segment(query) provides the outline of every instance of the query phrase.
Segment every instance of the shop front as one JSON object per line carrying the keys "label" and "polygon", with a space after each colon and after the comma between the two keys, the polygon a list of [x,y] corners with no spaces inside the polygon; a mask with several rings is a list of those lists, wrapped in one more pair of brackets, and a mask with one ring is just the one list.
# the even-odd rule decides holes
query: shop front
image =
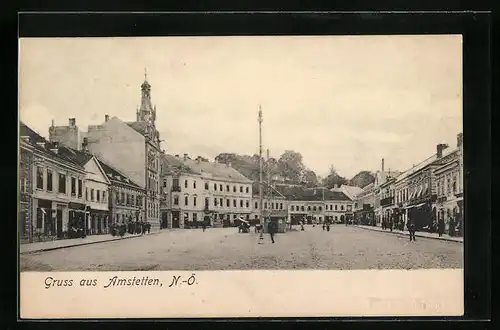
{"label": "shop front", "polygon": [[68,211],[67,234],[68,238],[77,238],[86,236],[85,220],[87,212],[85,204],[77,203],[68,203]]}

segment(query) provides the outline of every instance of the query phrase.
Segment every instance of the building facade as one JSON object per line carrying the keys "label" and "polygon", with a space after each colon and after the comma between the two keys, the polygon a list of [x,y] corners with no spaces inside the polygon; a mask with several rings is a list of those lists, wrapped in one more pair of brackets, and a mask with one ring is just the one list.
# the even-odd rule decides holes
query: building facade
{"label": "building facade", "polygon": [[62,143],[67,146],[79,150],[85,148],[104,162],[116,169],[144,189],[146,195],[144,205],[146,220],[152,225],[152,229],[160,229],[160,156],[162,152],[160,145],[160,135],[156,127],[156,107],[152,105],[151,96],[151,86],[146,78],[141,87],[141,105],[136,111],[136,121],[130,122],[124,122],[116,117],[110,118],[106,114],[102,125],[88,125],[88,132],[80,132],[74,118],[69,118],[69,126],[52,126],[49,130],[50,141]]}
{"label": "building facade", "polygon": [[19,230],[21,242],[24,243],[33,242],[32,201],[32,193],[33,189],[32,182],[32,176],[33,170],[32,166],[33,162],[33,151],[34,147],[29,143],[29,136],[24,136],[20,139],[19,170],[19,178],[20,182],[19,189]]}
{"label": "building facade", "polygon": [[122,224],[127,224],[131,222],[143,221],[147,221],[144,204],[146,199],[144,189],[116,169],[97,158],[97,162],[102,169],[110,183],[108,197],[108,201],[109,217],[107,218],[106,229],[111,225]]}
{"label": "building facade", "polygon": [[103,170],[96,158],[85,149],[81,151],[66,147],[61,147],[59,152],[75,162],[83,166],[86,172],[86,185],[85,189],[86,213],[85,223],[86,235],[104,234],[108,234],[109,202],[109,197],[110,183]]}
{"label": "building facade", "polygon": [[68,238],[74,229],[84,229],[85,212],[86,208],[84,196],[86,180],[86,173],[84,167],[64,155],[57,144],[50,143],[21,122],[20,131],[21,139],[33,147],[33,156],[31,165],[32,199],[32,228],[31,241],[39,241]]}
{"label": "building facade", "polygon": [[463,236],[464,209],[463,202],[464,187],[463,172],[463,133],[457,135],[457,148],[446,157],[441,160],[438,166],[435,170],[436,188],[437,197],[436,204],[437,220],[443,220],[445,224],[445,231],[451,235]]}
{"label": "building facade", "polygon": [[200,225],[202,221],[209,222],[213,227],[233,226],[238,216],[248,220],[251,212],[252,182],[237,171],[229,164],[223,164],[215,163],[204,160],[200,157],[194,160],[186,154],[182,157],[169,155],[162,155],[162,181],[163,185],[162,214],[162,227],[169,228],[186,228]]}

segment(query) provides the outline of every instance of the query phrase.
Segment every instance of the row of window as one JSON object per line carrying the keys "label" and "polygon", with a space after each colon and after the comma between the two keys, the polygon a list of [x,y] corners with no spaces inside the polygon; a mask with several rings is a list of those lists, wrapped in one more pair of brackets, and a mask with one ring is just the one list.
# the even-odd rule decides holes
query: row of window
{"label": "row of window", "polygon": [[[45,190],[50,192],[54,191],[54,186],[57,185],[57,192],[63,194],[68,194],[67,183],[67,178],[66,174],[62,173],[57,173],[57,176],[55,176],[53,171],[49,169],[44,170],[44,168],[40,166],[37,166],[36,184],[36,188],[40,190]],[[71,196],[75,196],[82,197],[83,181],[74,177],[70,177],[70,190]]]}
{"label": "row of window", "polygon": [[446,175],[442,177],[437,181],[437,185],[438,195],[441,196],[451,194],[455,194],[459,193],[459,175],[456,171],[455,173],[451,173]]}
{"label": "row of window", "polygon": [[107,203],[107,195],[106,191],[102,191],[98,189],[94,190],[92,187],[90,190],[90,195],[89,193],[89,189],[90,188],[86,187],[85,195],[85,199],[88,201],[96,202]]}
{"label": "row of window", "polygon": [[[245,186],[241,186],[237,187],[236,185],[231,186],[229,185],[225,185],[225,191],[228,192],[232,191],[234,193],[238,192],[242,193],[244,192],[248,194],[250,190],[249,186],[243,187]],[[213,191],[218,191],[223,192],[224,190],[224,185],[222,184],[213,183]],[[175,178],[173,180],[173,187],[175,188],[180,187],[179,183],[179,179]],[[205,182],[204,185],[205,190],[210,190],[210,186],[209,182]],[[197,189],[197,181],[193,179],[192,185],[193,189]],[[189,187],[189,183],[187,179],[185,179],[184,182],[184,188],[188,188]],[[167,181],[165,179],[164,183],[164,187],[168,186],[167,185]]]}
{"label": "row of window", "polygon": [[[242,200],[240,199],[238,204],[238,200],[234,199],[232,201],[232,207],[238,207],[242,208],[244,207],[249,208],[250,204],[249,200]],[[216,207],[223,207],[224,205],[224,198],[214,198],[213,201],[213,206]],[[179,205],[179,196],[174,194],[173,199],[173,204],[175,205]],[[185,194],[184,199],[184,206],[189,206],[189,196]],[[193,202],[193,206],[196,207],[197,205],[197,196],[193,196],[192,200]],[[208,208],[210,203],[209,202],[209,197],[205,198],[205,205],[204,203],[205,208]],[[226,207],[231,207],[231,199],[225,199],[226,203],[225,204]]]}
{"label": "row of window", "polygon": [[[269,205],[268,202],[264,202],[264,209],[268,209],[268,205],[271,210],[272,209],[281,210],[283,209],[283,203],[274,202],[270,202]],[[259,207],[259,203],[257,202],[255,202],[254,207],[256,209],[260,208]]]}
{"label": "row of window", "polygon": [[[312,210],[313,212],[318,211],[322,211],[324,207],[313,205],[311,208],[310,204],[308,207],[307,205],[307,211],[311,211]],[[328,210],[333,211],[333,210],[337,211],[338,209],[338,205],[328,204],[330,205],[326,205],[325,210],[328,211]],[[291,205],[291,211],[305,211],[305,206],[301,205],[299,210],[299,206],[297,206]],[[340,205],[340,210],[343,211],[344,211],[344,205]]]}
{"label": "row of window", "polygon": [[115,201],[117,205],[121,205],[132,206],[132,207],[137,206],[142,206],[143,204],[142,200],[142,196],[133,194],[131,193],[119,192],[115,192]]}

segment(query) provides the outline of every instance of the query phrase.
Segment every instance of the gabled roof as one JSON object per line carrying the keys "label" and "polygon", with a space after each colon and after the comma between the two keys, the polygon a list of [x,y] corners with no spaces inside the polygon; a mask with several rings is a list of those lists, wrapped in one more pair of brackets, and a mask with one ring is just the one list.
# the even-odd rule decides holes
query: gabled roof
{"label": "gabled roof", "polygon": [[214,162],[199,160],[193,160],[188,158],[187,159],[166,154],[162,156],[162,174],[167,174],[176,171],[183,173],[201,175],[205,173],[210,173],[213,179],[233,180],[235,181],[251,183],[252,181],[247,178],[231,166]]}
{"label": "gabled roof", "polygon": [[115,183],[127,184],[135,187],[139,189],[143,190],[139,185],[135,183],[126,176],[111,166],[105,163],[100,159],[96,157],[96,159],[103,170],[105,172],[106,176],[110,182]]}
{"label": "gabled roof", "polygon": [[[28,126],[22,122],[20,122],[19,137],[25,136],[29,137],[29,144],[33,146],[37,151],[47,156],[55,159],[60,161],[67,162],[83,169],[83,166],[72,157],[68,156],[66,152],[59,152],[62,150],[64,151],[65,147],[61,147],[56,143],[52,143],[48,141],[33,130]],[[58,150],[56,152],[52,150]]]}

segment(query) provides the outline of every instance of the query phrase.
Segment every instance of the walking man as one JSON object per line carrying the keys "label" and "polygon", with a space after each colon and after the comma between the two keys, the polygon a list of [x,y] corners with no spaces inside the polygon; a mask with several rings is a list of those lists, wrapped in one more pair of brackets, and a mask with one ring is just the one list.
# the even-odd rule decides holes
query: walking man
{"label": "walking man", "polygon": [[442,236],[444,232],[445,226],[445,222],[443,217],[440,217],[438,221],[438,233],[439,237],[443,237]]}
{"label": "walking man", "polygon": [[268,224],[268,231],[270,235],[271,240],[273,244],[275,243],[274,238],[274,236],[277,231],[277,225],[276,221],[270,220]]}
{"label": "walking man", "polygon": [[416,230],[414,220],[411,219],[413,218],[409,218],[408,221],[407,225],[410,236],[410,241],[415,241],[415,232]]}
{"label": "walking man", "polygon": [[389,228],[392,233],[393,230],[393,220],[391,216],[389,219]]}

